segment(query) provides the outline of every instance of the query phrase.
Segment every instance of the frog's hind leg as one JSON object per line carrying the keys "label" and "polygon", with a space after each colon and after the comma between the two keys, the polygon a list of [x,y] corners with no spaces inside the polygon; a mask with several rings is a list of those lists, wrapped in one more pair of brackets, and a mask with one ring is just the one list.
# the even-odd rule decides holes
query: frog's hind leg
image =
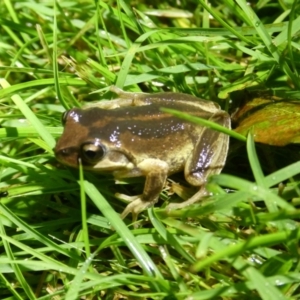
{"label": "frog's hind leg", "polygon": [[[185,165],[184,174],[186,179],[191,185],[200,187],[199,191],[189,199],[181,203],[172,203],[167,208],[172,209],[182,208],[198,201],[207,194],[205,187],[206,182],[208,177],[212,175],[219,174],[224,167],[227,155],[229,142],[229,136],[225,134],[207,127],[203,127],[193,152],[189,157]],[[211,116],[210,120],[215,122],[225,127],[230,128],[230,119],[226,112],[220,112]]]}

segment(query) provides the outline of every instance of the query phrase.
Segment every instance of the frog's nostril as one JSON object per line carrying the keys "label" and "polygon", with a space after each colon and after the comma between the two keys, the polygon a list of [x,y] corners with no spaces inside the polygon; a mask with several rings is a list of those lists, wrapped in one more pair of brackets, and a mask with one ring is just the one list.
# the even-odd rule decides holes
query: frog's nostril
{"label": "frog's nostril", "polygon": [[71,151],[72,152],[70,148],[66,148],[61,150],[60,149],[60,154],[64,156],[66,156],[70,155]]}
{"label": "frog's nostril", "polygon": [[59,149],[59,150],[55,148],[54,151],[55,155],[58,156],[62,156],[66,157],[70,155],[72,152],[70,148]]}

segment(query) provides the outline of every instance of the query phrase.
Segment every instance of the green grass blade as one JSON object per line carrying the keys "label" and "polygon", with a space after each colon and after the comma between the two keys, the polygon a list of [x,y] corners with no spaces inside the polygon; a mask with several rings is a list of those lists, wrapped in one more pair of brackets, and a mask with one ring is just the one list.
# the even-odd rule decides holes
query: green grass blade
{"label": "green grass blade", "polygon": [[296,162],[273,173],[265,177],[265,183],[266,187],[271,187],[277,185],[282,182],[298,174],[299,174],[300,166],[300,162]]}
{"label": "green grass blade", "polygon": [[79,169],[79,180],[80,190],[81,210],[82,228],[83,232],[83,236],[85,247],[85,252],[87,257],[90,257],[91,253],[89,241],[89,235],[87,223],[87,213],[86,196],[84,188],[84,175],[82,165],[80,160]]}
{"label": "green grass blade", "polygon": [[277,233],[267,234],[256,237],[251,238],[244,242],[234,245],[232,245],[225,249],[216,253],[211,256],[197,262],[192,267],[194,272],[198,272],[204,268],[223,258],[228,257],[234,256],[247,250],[252,249],[256,247],[262,247],[274,245],[286,241],[288,241],[290,237],[292,237],[296,234],[298,239],[300,236],[300,232],[297,230],[293,231],[282,231]]}
{"label": "green grass blade", "polygon": [[[23,289],[29,300],[30,299],[36,299],[36,298],[30,286],[27,282],[23,274],[18,265],[12,265],[12,269],[13,269],[17,279],[19,283]],[[15,259],[14,255],[9,243],[5,240],[3,240],[3,243],[7,257],[11,260],[14,261]],[[6,235],[4,227],[0,219],[0,232],[2,235]]]}
{"label": "green grass blade", "polygon": [[[26,90],[24,89],[31,88],[41,86],[50,85],[54,85],[55,82],[53,78],[48,78],[50,79],[40,79],[27,82],[25,82],[11,86],[10,85],[6,85],[5,89],[0,90],[0,98],[4,98],[6,96],[12,94],[10,93],[15,93],[21,90]],[[59,79],[60,86],[61,85],[85,86],[87,84],[81,80],[76,79],[72,78],[61,78],[63,79]],[[1,80],[1,86],[3,81],[4,80]]]}
{"label": "green grass blade", "polygon": [[11,294],[15,297],[14,299],[18,300],[22,300],[24,299],[18,292],[15,288],[14,284],[9,282],[5,277],[0,266],[0,281],[1,281],[3,286],[11,292]]}
{"label": "green grass blade", "polygon": [[288,298],[283,295],[280,291],[280,290],[275,287],[274,286],[270,280],[264,276],[258,271],[254,268],[250,267],[246,270],[246,273],[249,277],[250,280],[255,287],[255,288],[258,292],[262,300],[271,300],[275,299],[282,300],[287,300]]}
{"label": "green grass blade", "polygon": [[[51,134],[48,132],[44,126],[37,117],[22,99],[19,95],[16,94],[11,97],[15,104],[28,120],[36,130],[39,134],[42,139],[47,143],[48,147],[48,152],[52,153],[52,149],[53,149],[55,145],[55,141]],[[0,84],[4,89],[10,87],[9,83],[4,79],[0,79]]]}
{"label": "green grass blade", "polygon": [[197,117],[192,116],[186,113],[183,113],[172,109],[162,108],[160,109],[163,111],[169,113],[175,116],[194,123],[204,126],[206,126],[213,129],[224,133],[228,135],[241,141],[246,141],[246,139],[244,136],[237,133],[231,130],[211,121]]}
{"label": "green grass blade", "polygon": [[254,140],[252,134],[250,133],[247,138],[247,151],[250,164],[256,183],[260,186],[265,187],[264,176],[263,172],[260,165],[256,152],[255,147]]}
{"label": "green grass blade", "polygon": [[[85,180],[84,185],[85,191],[99,209],[108,220],[113,228],[117,231],[133,254],[139,262],[143,268],[145,273],[152,277],[162,279],[163,277],[159,271],[154,263],[138,242],[137,242],[135,238],[121,219],[119,215],[115,212],[106,200],[99,192],[94,185],[86,181]],[[157,286],[157,282],[153,282],[159,292],[163,286]]]}
{"label": "green grass blade", "polygon": [[290,204],[270,190],[266,188],[259,186],[256,184],[240,178],[234,177],[230,175],[220,174],[211,178],[211,182],[216,183],[222,186],[226,186],[235,189],[247,192],[250,195],[255,196],[256,199],[263,199],[266,203],[266,205],[271,213],[277,211],[276,206],[280,207],[283,209],[294,211],[296,209]]}
{"label": "green grass blade", "polygon": [[71,252],[64,249],[60,247],[52,241],[37,231],[35,230],[23,221],[14,214],[5,206],[1,203],[0,204],[0,209],[1,213],[5,216],[12,222],[21,229],[29,234],[30,234],[30,236],[44,244],[50,247],[57,252],[67,256],[73,257],[74,259],[78,257]]}

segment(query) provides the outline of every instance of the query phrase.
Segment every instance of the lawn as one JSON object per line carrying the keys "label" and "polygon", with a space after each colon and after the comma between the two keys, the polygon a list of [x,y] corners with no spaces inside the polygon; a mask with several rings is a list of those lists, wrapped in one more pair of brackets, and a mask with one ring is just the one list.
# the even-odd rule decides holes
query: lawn
{"label": "lawn", "polygon": [[[0,5],[0,133],[1,141],[0,164],[0,298],[5,300],[20,299],[240,299],[300,299],[299,228],[300,180],[299,176],[300,108],[299,54],[300,4],[292,0],[270,1],[204,1],[87,1],[1,0]],[[125,201],[118,199],[116,193],[135,195],[142,192],[145,180],[141,177],[115,181],[111,174],[103,175],[67,167],[56,161],[53,150],[63,131],[62,115],[65,110],[116,97],[109,89],[114,85],[127,91],[148,93],[169,92],[185,93],[217,103],[232,116],[233,130],[224,132],[230,135],[230,149],[223,173],[209,177],[207,185],[209,195],[193,205],[177,210],[167,210],[168,203],[181,202],[197,191],[186,183],[182,174],[172,175],[168,180],[156,205],[140,213],[135,223],[129,214],[123,221],[120,216],[126,205]],[[180,117],[204,126],[203,120],[191,117],[181,112],[172,112]]]}

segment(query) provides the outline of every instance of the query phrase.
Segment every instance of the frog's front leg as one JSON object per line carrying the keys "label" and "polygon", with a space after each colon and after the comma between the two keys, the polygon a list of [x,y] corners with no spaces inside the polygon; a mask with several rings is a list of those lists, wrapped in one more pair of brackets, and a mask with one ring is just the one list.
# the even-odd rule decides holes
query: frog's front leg
{"label": "frog's front leg", "polygon": [[[219,174],[222,170],[225,164],[229,146],[229,136],[225,134],[207,127],[204,127],[200,133],[198,141],[194,150],[187,160],[185,166],[184,172],[185,178],[191,185],[200,187],[199,191],[189,199],[181,203],[172,203],[168,205],[167,209],[176,209],[185,207],[199,201],[202,197],[207,196],[207,192],[205,186],[208,177],[212,175]],[[210,120],[227,128],[230,128],[230,118],[228,114],[220,111],[212,116]]]}
{"label": "frog's front leg", "polygon": [[[143,175],[145,175],[146,179],[144,187],[143,194],[141,195],[130,197],[123,195],[123,198],[119,193],[118,197],[131,202],[127,206],[123,212],[122,211],[121,217],[124,218],[130,213],[132,214],[133,221],[136,221],[138,214],[142,211],[152,206],[158,201],[159,195],[163,188],[164,187],[168,172],[168,165],[166,162],[156,159],[147,159],[137,165],[137,166]],[[124,173],[123,177],[128,177],[131,175],[127,176]]]}

